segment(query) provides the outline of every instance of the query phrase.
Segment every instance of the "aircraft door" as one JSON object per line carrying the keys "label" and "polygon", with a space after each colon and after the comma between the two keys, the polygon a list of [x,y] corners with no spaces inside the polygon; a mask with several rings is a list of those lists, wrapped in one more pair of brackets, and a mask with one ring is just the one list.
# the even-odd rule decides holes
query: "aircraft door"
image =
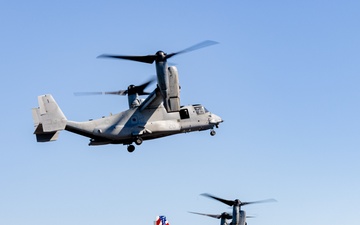
{"label": "aircraft door", "polygon": [[182,131],[183,130],[189,129],[190,131],[191,127],[191,124],[190,113],[188,109],[186,108],[184,108],[179,111],[180,117],[180,122]]}
{"label": "aircraft door", "polygon": [[181,109],[179,113],[180,113],[180,118],[181,120],[185,119],[189,119],[190,117],[188,109],[184,108],[186,109]]}

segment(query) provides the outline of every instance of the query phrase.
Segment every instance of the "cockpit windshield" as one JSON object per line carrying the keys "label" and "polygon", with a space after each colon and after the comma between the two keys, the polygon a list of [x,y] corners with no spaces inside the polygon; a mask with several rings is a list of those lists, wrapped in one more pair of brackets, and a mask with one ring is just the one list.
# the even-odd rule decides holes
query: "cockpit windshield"
{"label": "cockpit windshield", "polygon": [[197,114],[199,115],[204,114],[208,112],[209,112],[206,108],[201,105],[194,105],[194,108]]}

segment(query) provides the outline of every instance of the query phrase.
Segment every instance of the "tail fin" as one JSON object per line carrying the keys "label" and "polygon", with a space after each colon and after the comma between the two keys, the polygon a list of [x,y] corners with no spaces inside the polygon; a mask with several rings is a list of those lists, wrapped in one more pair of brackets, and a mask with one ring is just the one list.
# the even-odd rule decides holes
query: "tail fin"
{"label": "tail fin", "polygon": [[39,108],[32,108],[32,113],[34,124],[35,129],[34,133],[36,136],[38,142],[45,142],[58,140],[57,139],[60,131],[65,129],[67,120],[65,116],[61,110],[52,96],[48,94],[49,95],[44,95],[38,96]]}
{"label": "tail fin", "polygon": [[155,225],[170,225],[166,218],[166,216],[157,216],[155,221]]}

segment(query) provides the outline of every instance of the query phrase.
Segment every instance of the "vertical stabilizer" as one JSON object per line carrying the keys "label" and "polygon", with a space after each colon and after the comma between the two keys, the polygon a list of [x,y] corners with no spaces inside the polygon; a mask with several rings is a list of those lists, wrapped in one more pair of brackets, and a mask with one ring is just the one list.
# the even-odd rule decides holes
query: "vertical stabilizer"
{"label": "vertical stabilizer", "polygon": [[59,131],[64,130],[66,126],[67,120],[65,116],[58,105],[54,99],[51,95],[42,95],[38,97],[39,108],[32,108],[32,115],[35,129],[34,134],[36,134],[37,140],[39,142],[44,142],[57,140]]}

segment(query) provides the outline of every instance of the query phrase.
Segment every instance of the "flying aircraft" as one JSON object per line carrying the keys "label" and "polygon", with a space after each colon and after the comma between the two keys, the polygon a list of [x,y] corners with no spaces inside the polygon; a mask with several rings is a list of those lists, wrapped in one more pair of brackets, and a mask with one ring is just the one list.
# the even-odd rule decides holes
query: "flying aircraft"
{"label": "flying aircraft", "polygon": [[[34,133],[38,142],[47,142],[57,140],[60,131],[64,130],[90,138],[89,146],[94,146],[110,144],[120,144],[127,145],[127,150],[132,153],[135,149],[134,143],[139,146],[146,140],[154,139],[177,134],[196,131],[209,130],[212,137],[216,134],[214,127],[218,128],[219,124],[223,122],[221,118],[207,110],[203,105],[199,104],[188,105],[184,106],[180,105],[180,89],[177,68],[174,66],[168,66],[167,60],[173,56],[216,44],[218,42],[209,41],[205,41],[184,50],[169,54],[159,51],[154,55],[136,56],[108,55],[109,54],[100,55],[99,58],[110,58],[130,60],[152,64],[154,61],[155,63],[157,78],[157,87],[150,93],[143,91],[151,82],[150,81],[138,86],[132,85],[128,86],[127,90],[121,90],[114,92],[106,92],[103,94],[108,94],[127,95],[129,108],[122,112],[112,115],[94,120],[79,122],[68,120],[60,108],[51,94],[47,94],[38,96],[38,101],[39,107],[32,109],[32,113],[35,129]],[[148,98],[140,99],[139,96],[148,94]]]}
{"label": "flying aircraft", "polygon": [[[203,194],[202,195],[216,200],[233,207],[233,211],[232,214],[225,212],[221,214],[209,214],[193,212],[189,212],[195,214],[207,216],[218,219],[220,219],[220,225],[242,225],[247,225],[246,218],[252,218],[252,216],[246,216],[246,212],[243,210],[241,210],[241,206],[257,203],[273,202],[277,201],[273,199],[269,199],[258,201],[246,202],[242,202],[238,199],[232,200],[227,200],[213,196],[214,195],[206,194],[207,193]],[[232,221],[228,224],[226,220],[232,219]]]}

